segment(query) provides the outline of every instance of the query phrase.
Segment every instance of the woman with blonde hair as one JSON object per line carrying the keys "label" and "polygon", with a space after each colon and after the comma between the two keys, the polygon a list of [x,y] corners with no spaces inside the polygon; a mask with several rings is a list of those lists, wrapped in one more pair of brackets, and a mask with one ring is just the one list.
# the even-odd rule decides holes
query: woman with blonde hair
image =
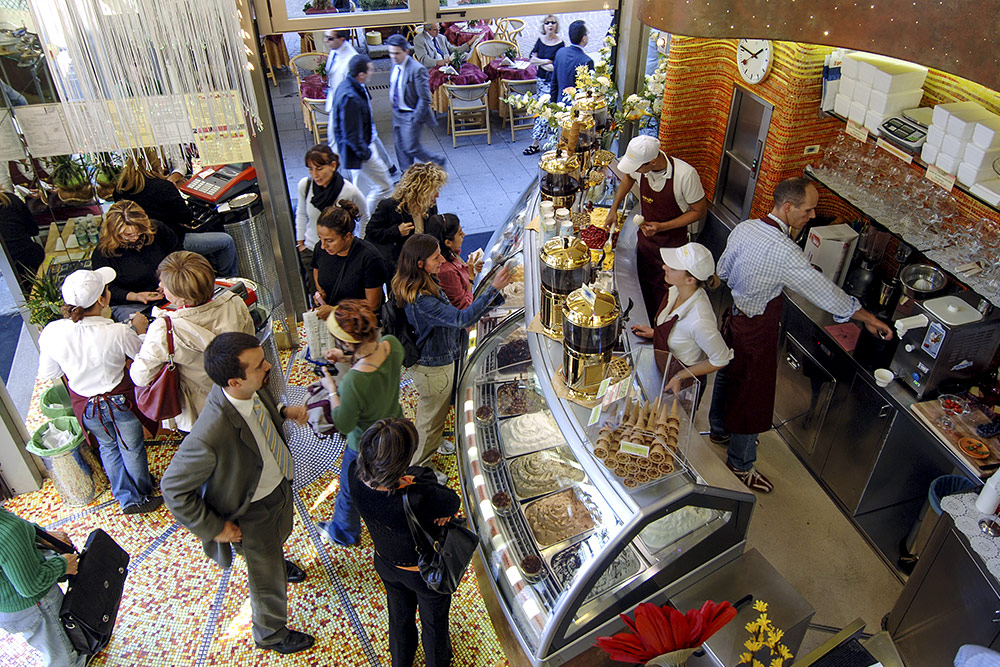
{"label": "woman with blonde hair", "polygon": [[[541,36],[536,41],[530,52],[530,63],[537,66],[536,87],[536,92],[539,97],[543,95],[551,95],[551,85],[553,73],[553,64],[556,53],[565,46],[565,42],[558,36],[559,28],[559,21],[554,15],[550,14],[544,17],[542,24]],[[540,116],[535,119],[532,131],[533,143],[522,152],[526,155],[537,154],[540,150],[540,141],[547,139],[551,132],[548,122]]]}
{"label": "woman with blonde hair", "polygon": [[156,268],[167,255],[178,249],[178,240],[168,226],[157,224],[148,217],[142,207],[129,199],[114,203],[105,214],[99,241],[92,255],[92,265],[94,269],[105,266],[115,269],[116,279],[110,284],[112,317],[117,321],[126,322],[136,313],[148,314],[153,306],[163,302],[163,292],[159,289]]}
{"label": "woman with blonde hair", "polygon": [[168,360],[167,326],[166,317],[170,318],[174,347],[174,360],[180,374],[181,414],[174,418],[174,424],[179,430],[189,431],[203,408],[209,392],[213,385],[204,368],[203,358],[205,348],[218,334],[226,332],[254,333],[254,325],[247,306],[237,294],[227,290],[213,298],[215,286],[215,271],[203,256],[189,251],[177,251],[167,256],[157,267],[160,290],[175,309],[169,312],[154,307],[153,314],[156,318],[149,326],[141,348],[130,370],[130,376],[136,385],[144,386],[152,383]]}
{"label": "woman with blonde hair", "polygon": [[[392,293],[398,305],[405,308],[406,315],[418,336],[416,344],[420,351],[419,360],[409,370],[419,394],[415,420],[421,444],[412,461],[413,465],[432,467],[430,459],[435,450],[445,455],[454,452],[454,444],[443,440],[442,436],[451,400],[455,363],[462,355],[464,330],[479,320],[491,307],[504,301],[500,291],[509,284],[510,278],[506,266],[497,271],[490,286],[466,308],[461,310],[451,305],[436,277],[444,261],[437,239],[425,234],[417,234],[407,240],[402,249],[397,270],[392,282]],[[438,478],[446,481],[444,474],[437,470]]]}
{"label": "woman with blonde hair", "polygon": [[348,482],[348,470],[358,455],[360,441],[367,428],[382,418],[401,418],[403,414],[399,398],[404,349],[398,339],[391,335],[379,337],[375,314],[363,300],[348,299],[335,306],[325,322],[338,347],[325,353],[328,360],[349,365],[338,385],[328,373],[322,382],[330,394],[332,423],[347,440],[342,458],[339,486],[332,520],[318,522],[318,527],[329,540],[342,546],[349,546],[360,541],[361,520],[350,493]]}
{"label": "woman with blonde hair", "polygon": [[387,275],[393,275],[403,244],[413,233],[424,234],[424,222],[429,216],[437,213],[436,201],[442,188],[447,181],[447,174],[444,169],[433,163],[419,163],[411,166],[403,175],[392,196],[379,202],[369,221],[365,237],[380,249],[387,262]]}
{"label": "woman with blonde hair", "polygon": [[157,151],[151,147],[130,153],[121,172],[113,197],[115,201],[130,200],[139,204],[150,218],[169,227],[177,237],[181,248],[204,255],[212,261],[220,275],[229,277],[238,275],[239,271],[234,240],[216,223],[201,227],[175,185],[163,175],[163,169]]}

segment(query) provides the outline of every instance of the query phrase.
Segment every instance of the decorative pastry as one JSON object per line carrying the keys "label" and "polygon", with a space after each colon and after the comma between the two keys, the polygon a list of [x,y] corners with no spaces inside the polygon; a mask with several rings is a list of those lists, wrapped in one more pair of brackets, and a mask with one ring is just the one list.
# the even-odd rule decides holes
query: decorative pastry
{"label": "decorative pastry", "polygon": [[520,569],[526,580],[531,582],[538,581],[543,575],[543,562],[539,556],[535,555],[530,555],[523,558],[520,563]]}
{"label": "decorative pastry", "polygon": [[597,446],[593,451],[595,457],[601,460],[605,460],[608,455],[608,451],[603,447]]}
{"label": "decorative pastry", "polygon": [[524,515],[539,546],[544,548],[591,530],[595,525],[595,520],[590,511],[579,498],[577,489],[571,488],[538,499],[525,506]]}
{"label": "decorative pastry", "polygon": [[961,451],[971,458],[978,460],[985,459],[989,457],[991,453],[989,448],[982,441],[970,437],[960,438],[958,444]]}
{"label": "decorative pastry", "polygon": [[627,488],[637,488],[638,484],[637,480],[631,477],[626,477],[623,482],[624,486]]}
{"label": "decorative pastry", "polygon": [[509,469],[516,493],[521,498],[530,498],[571,486],[576,483],[584,480],[585,476],[568,446],[539,451],[512,459],[509,463]]}
{"label": "decorative pastry", "polygon": [[493,424],[495,420],[495,416],[493,408],[487,405],[483,405],[478,408],[475,413],[475,417],[476,423],[482,427],[488,427]]}
{"label": "decorative pastry", "polygon": [[492,503],[495,513],[502,516],[506,516],[512,513],[514,505],[512,498],[507,492],[499,491],[492,496]]}
{"label": "decorative pastry", "polygon": [[503,460],[503,457],[500,451],[495,449],[488,449],[483,452],[481,459],[484,465],[489,468],[495,468],[502,464]]}

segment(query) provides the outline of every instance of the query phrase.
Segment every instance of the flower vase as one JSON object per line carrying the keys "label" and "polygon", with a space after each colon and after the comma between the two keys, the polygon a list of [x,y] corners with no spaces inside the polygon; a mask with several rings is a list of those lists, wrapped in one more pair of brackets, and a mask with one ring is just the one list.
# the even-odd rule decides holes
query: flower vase
{"label": "flower vase", "polygon": [[646,667],[683,667],[692,654],[701,647],[695,647],[691,648],[681,649],[659,655],[645,663]]}

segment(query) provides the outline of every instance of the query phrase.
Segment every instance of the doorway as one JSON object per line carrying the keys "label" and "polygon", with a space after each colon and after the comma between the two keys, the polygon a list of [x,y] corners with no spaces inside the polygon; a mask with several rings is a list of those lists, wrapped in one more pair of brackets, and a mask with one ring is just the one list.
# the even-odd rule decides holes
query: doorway
{"label": "doorway", "polygon": [[744,89],[735,86],[732,99],[727,130],[714,199],[715,203],[723,208],[738,220],[745,220],[749,216],[773,109],[773,105]]}

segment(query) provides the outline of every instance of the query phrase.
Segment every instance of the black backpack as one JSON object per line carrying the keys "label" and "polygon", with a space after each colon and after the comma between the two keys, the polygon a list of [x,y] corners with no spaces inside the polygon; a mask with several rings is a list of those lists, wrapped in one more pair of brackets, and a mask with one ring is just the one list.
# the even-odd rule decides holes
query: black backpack
{"label": "black backpack", "polygon": [[408,368],[416,364],[420,357],[420,349],[417,344],[418,337],[403,308],[398,305],[394,296],[391,292],[382,307],[382,326],[384,332],[395,336],[400,342],[404,350],[403,366]]}

